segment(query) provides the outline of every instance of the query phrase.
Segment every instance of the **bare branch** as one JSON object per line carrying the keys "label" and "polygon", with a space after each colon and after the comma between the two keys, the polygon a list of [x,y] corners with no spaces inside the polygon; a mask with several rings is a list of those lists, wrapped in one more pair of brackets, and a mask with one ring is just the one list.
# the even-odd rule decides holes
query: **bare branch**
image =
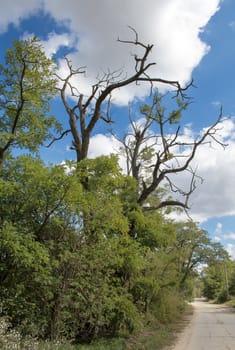
{"label": "bare branch", "polygon": [[[187,142],[179,141],[180,133],[180,126],[176,125],[175,133],[167,136],[164,127],[166,122],[170,123],[170,118],[164,116],[164,111],[156,103],[156,98],[150,109],[145,108],[142,113],[145,117],[145,122],[141,126],[134,122],[130,116],[130,122],[132,126],[132,132],[125,135],[122,141],[127,160],[129,172],[136,180],[138,185],[138,203],[146,210],[154,210],[169,206],[177,206],[183,208],[186,212],[189,208],[189,201],[191,194],[196,190],[196,178],[202,182],[202,178],[196,174],[196,170],[191,169],[191,163],[195,156],[197,149],[202,145],[214,142],[223,147],[227,146],[218,137],[219,125],[222,120],[222,108],[216,121],[197,139],[191,142]],[[167,182],[171,193],[178,195],[181,199],[174,199],[162,200],[158,203],[153,205],[145,204],[150,195],[154,193],[165,181]],[[188,189],[180,188],[175,182],[173,176],[187,171],[191,176]],[[156,147],[155,156],[151,156],[149,165],[142,156],[146,146],[150,149]],[[173,148],[181,147],[188,150],[188,154],[176,153]],[[153,120],[158,127],[158,133],[153,134],[150,130]],[[184,107],[180,106],[178,111],[175,112],[175,116]],[[155,138],[155,142],[149,142],[151,138]],[[151,171],[151,175],[145,171]],[[148,115],[153,113],[152,118]],[[172,148],[173,153],[170,153]]]}
{"label": "bare branch", "polygon": [[[130,40],[116,39],[122,44],[126,44],[140,48],[140,53],[134,55],[134,73],[129,75],[124,76],[122,68],[112,72],[108,71],[103,73],[103,76],[97,78],[97,83],[92,86],[91,94],[85,98],[83,94],[79,92],[79,88],[72,85],[72,78],[80,74],[84,74],[86,70],[85,67],[74,69],[70,60],[65,56],[66,65],[68,69],[68,73],[66,77],[60,77],[57,73],[57,77],[62,83],[62,87],[59,88],[64,106],[69,118],[70,127],[73,138],[73,144],[77,154],[77,161],[81,160],[87,157],[90,137],[97,123],[100,119],[108,123],[112,122],[110,111],[112,92],[133,83],[137,84],[141,82],[150,84],[151,94],[155,84],[164,84],[175,89],[177,94],[186,97],[184,93],[191,84],[183,88],[177,80],[170,80],[159,77],[155,77],[150,75],[149,69],[157,63],[151,62],[149,58],[153,45],[143,43],[139,39],[137,31],[132,27],[128,26],[134,35],[134,39]],[[152,122],[148,121],[142,131],[144,135]],[[71,101],[67,95],[68,91],[75,101],[71,108]],[[166,147],[165,153],[168,151]],[[106,110],[106,114],[103,110],[102,109]]]}
{"label": "bare branch", "polygon": [[153,211],[161,209],[168,206],[174,206],[181,207],[185,209],[189,209],[189,208],[186,203],[175,200],[167,200],[159,203],[158,205],[148,206],[143,205],[142,207],[144,211]]}
{"label": "bare branch", "polygon": [[54,139],[45,147],[49,148],[54,142],[61,140],[65,135],[66,137],[68,133],[71,133],[71,129],[68,129],[64,131],[64,133],[63,131],[59,137],[52,138]]}

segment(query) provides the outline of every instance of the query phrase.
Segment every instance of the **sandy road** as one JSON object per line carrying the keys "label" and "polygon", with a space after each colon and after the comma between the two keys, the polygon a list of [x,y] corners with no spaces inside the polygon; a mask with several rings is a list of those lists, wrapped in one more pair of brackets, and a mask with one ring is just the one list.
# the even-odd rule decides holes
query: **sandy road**
{"label": "sandy road", "polygon": [[194,314],[192,320],[181,335],[179,335],[178,341],[175,346],[172,347],[171,350],[235,350],[235,310],[223,306],[210,304],[202,301],[196,301],[192,303],[194,308]]}

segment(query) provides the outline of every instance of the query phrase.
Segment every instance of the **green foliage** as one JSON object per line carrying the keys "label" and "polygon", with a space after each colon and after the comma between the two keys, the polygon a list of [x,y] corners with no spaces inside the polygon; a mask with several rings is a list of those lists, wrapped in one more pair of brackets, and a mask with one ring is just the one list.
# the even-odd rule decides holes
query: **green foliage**
{"label": "green foliage", "polygon": [[140,113],[148,117],[151,116],[152,110],[152,109],[149,105],[145,104],[143,104],[140,108]]}
{"label": "green foliage", "polygon": [[143,104],[140,108],[140,113],[147,119],[152,119],[156,120],[159,124],[164,124],[168,122],[170,124],[179,124],[180,120],[182,116],[182,111],[186,110],[188,106],[188,102],[181,99],[179,97],[174,99],[175,104],[177,105],[175,110],[174,108],[169,114],[166,108],[163,104],[163,96],[162,96],[156,92],[153,98],[153,101],[152,105]]}
{"label": "green foliage", "polygon": [[231,296],[235,296],[235,262],[233,261],[234,262],[230,262],[229,269],[231,272],[230,271],[229,282],[229,293]]}
{"label": "green foliage", "polygon": [[34,333],[38,334],[38,330],[34,329],[34,324],[43,329],[46,321],[44,317],[38,318],[38,313],[46,309],[45,300],[50,296],[51,270],[48,250],[43,245],[36,241],[33,236],[28,233],[17,231],[12,224],[5,223],[1,229],[0,236],[0,247],[1,251],[0,272],[1,286],[0,290],[1,310],[4,315],[9,315],[13,324],[17,324],[21,323],[21,331]]}
{"label": "green foliage", "polygon": [[187,295],[192,289],[188,281],[192,276],[192,278],[196,277],[196,269],[200,264],[207,263],[210,258],[213,254],[212,243],[206,231],[201,229],[193,222],[186,223],[180,223],[176,225],[176,247],[178,255],[177,259],[181,274],[181,278],[180,282],[182,291],[183,289]]}
{"label": "green foliage", "polygon": [[83,190],[83,196],[84,200],[82,209],[84,214],[85,229],[87,235],[98,236],[96,235],[127,233],[128,231],[128,222],[123,213],[123,205],[120,199],[120,197],[127,182],[122,174],[115,156],[108,157],[100,157],[94,160],[90,158],[79,163],[77,167],[76,173],[82,184],[86,183]]}
{"label": "green foliage", "polygon": [[[206,233],[192,223],[177,224],[166,220],[160,212],[145,211],[138,202],[139,180],[122,174],[116,155],[85,159],[76,164],[68,162],[62,165],[45,165],[40,159],[24,155],[14,159],[10,154],[10,149],[16,147],[35,152],[51,135],[51,128],[60,129],[60,125],[49,115],[50,101],[56,91],[56,81],[53,74],[54,63],[45,56],[36,38],[15,42],[13,47],[7,51],[5,65],[0,66],[0,163],[5,162],[0,169],[0,308],[2,320],[2,338],[0,342],[3,349],[7,338],[9,343],[23,348],[42,349],[76,349],[71,343],[80,344],[79,349],[122,349],[124,343],[118,340],[111,342],[99,339],[121,336],[127,336],[141,329],[147,317],[166,323],[175,319],[183,309],[185,296],[190,298],[196,267],[210,257],[211,263],[224,254],[218,247],[212,247]],[[187,106],[182,100],[177,100],[177,108],[169,114],[162,104],[162,96],[156,95],[152,106],[143,105],[139,111],[150,125],[154,119],[160,129],[160,137],[165,143],[163,127],[166,123],[175,124],[179,122],[182,110]],[[138,159],[147,177],[144,187],[151,183],[151,166],[156,156],[155,148],[144,144],[138,151]],[[148,199],[150,204],[156,205],[168,194],[166,189],[156,188]],[[174,157],[165,146],[163,164]],[[215,295],[222,295],[224,286],[219,279]],[[212,289],[210,272],[206,278],[207,290]]]}
{"label": "green foliage", "polygon": [[12,329],[12,325],[4,318],[0,318],[0,344],[1,350],[11,350],[15,349],[30,350],[122,350],[126,350],[125,339],[121,338],[107,339],[102,339],[88,345],[82,345],[80,344],[76,345],[69,342],[59,341],[54,342],[50,341],[40,341],[36,339],[29,336],[23,337],[19,332],[14,329]]}
{"label": "green foliage", "polygon": [[137,313],[132,302],[131,296],[128,292],[128,285],[125,285],[126,274],[130,272],[130,262],[127,263],[125,252],[120,253],[120,245],[123,245],[122,240],[113,236],[113,238],[96,241],[92,243],[82,245],[79,250],[79,255],[76,256],[76,267],[74,262],[74,278],[70,285],[70,289],[65,301],[64,317],[63,321],[64,327],[69,327],[68,331],[74,335],[74,337],[81,341],[87,341],[102,335],[112,335],[121,332],[130,331],[136,321]]}
{"label": "green foliage", "polygon": [[[203,271],[202,279],[203,283],[203,292],[204,296],[210,300],[215,300],[220,303],[222,303],[230,299],[230,295],[233,295],[233,286],[234,266],[234,262],[227,259],[220,259],[219,255],[216,260],[214,257]],[[228,255],[224,250],[224,256]]]}
{"label": "green foliage", "polygon": [[184,309],[185,309],[185,303],[179,293],[176,292],[171,289],[167,289],[160,293],[155,308],[156,306],[155,312],[158,319],[159,320],[164,323],[170,323],[172,322],[182,314]]}
{"label": "green foliage", "polygon": [[0,185],[1,208],[0,221],[0,277],[1,281],[0,298],[2,315],[10,320],[13,328],[20,332],[21,336],[28,336],[57,341],[73,341],[77,343],[88,343],[104,337],[125,336],[141,328],[146,317],[152,315],[162,322],[170,322],[178,315],[182,307],[182,278],[184,281],[184,291],[192,293],[191,289],[195,266],[201,261],[203,249],[210,244],[205,233],[192,224],[177,225],[164,219],[161,214],[142,211],[136,201],[136,189],[134,181],[120,172],[116,157],[102,157],[92,160],[84,160],[76,166],[71,163],[63,165],[45,166],[41,160],[26,156],[21,156],[15,159],[7,159],[1,170]]}
{"label": "green foliage", "polygon": [[151,214],[147,212],[143,213],[140,209],[133,211],[129,213],[129,220],[133,223],[134,229],[134,234],[137,240],[143,245],[153,249],[166,246],[174,242],[175,240],[175,228],[170,222],[164,221],[160,213],[155,212],[151,213]]}
{"label": "green foliage", "polygon": [[53,75],[54,69],[54,65],[52,61],[46,57],[41,47],[39,41],[35,38],[32,39],[15,41],[12,48],[8,48],[5,59],[5,65],[0,65],[0,149],[2,153],[8,151],[10,147],[26,148],[33,152],[37,152],[39,146],[47,139],[51,136],[50,129],[53,128],[60,129],[60,125],[54,117],[48,115],[50,107],[49,103],[51,99],[56,92],[56,81]]}
{"label": "green foliage", "polygon": [[[130,281],[140,270],[139,251],[138,245],[128,237],[128,220],[123,214],[121,199],[126,182],[117,167],[117,162],[113,157],[84,162],[81,167],[66,174],[64,166],[45,167],[40,160],[22,156],[15,160],[8,160],[5,167],[1,169],[2,226],[1,247],[3,252],[1,270],[3,274],[1,298],[4,302],[2,310],[5,315],[10,316],[15,326],[19,327],[21,331],[44,337],[48,334],[54,339],[65,337],[87,341],[98,336],[130,331],[135,326],[138,313],[128,289]],[[89,179],[89,190],[83,187],[84,170]],[[99,181],[94,181],[98,175]],[[17,271],[12,275],[13,270]],[[105,171],[100,171],[104,167]]]}
{"label": "green foliage", "polygon": [[216,299],[216,298],[220,292],[221,288],[221,282],[223,278],[221,273],[221,269],[217,266],[210,266],[205,269],[204,274],[203,280],[204,284],[203,295],[210,300]]}

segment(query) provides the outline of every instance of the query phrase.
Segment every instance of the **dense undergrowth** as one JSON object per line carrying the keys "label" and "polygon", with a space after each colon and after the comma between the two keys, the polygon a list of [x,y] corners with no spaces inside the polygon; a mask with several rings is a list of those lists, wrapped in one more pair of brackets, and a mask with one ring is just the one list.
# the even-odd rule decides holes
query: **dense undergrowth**
{"label": "dense undergrowth", "polygon": [[171,344],[174,340],[176,335],[181,331],[185,324],[185,318],[193,312],[190,306],[186,305],[181,311],[181,313],[171,322],[167,324],[163,324],[157,321],[156,318],[152,317],[145,321],[142,329],[128,337],[124,337],[105,339],[101,339],[90,344],[73,344],[66,342],[59,341],[55,342],[45,341],[39,341],[31,337],[22,337],[18,331],[12,329],[10,324],[3,318],[0,319],[0,346],[1,350],[11,350],[15,349],[20,350],[160,350],[165,346]]}

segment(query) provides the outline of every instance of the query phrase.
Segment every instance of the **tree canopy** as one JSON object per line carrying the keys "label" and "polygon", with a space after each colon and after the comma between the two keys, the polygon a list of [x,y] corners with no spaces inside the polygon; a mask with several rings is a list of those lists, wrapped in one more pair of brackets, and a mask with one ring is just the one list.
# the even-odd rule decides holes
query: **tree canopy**
{"label": "tree canopy", "polygon": [[[108,73],[92,87],[91,95],[86,97],[79,93],[79,88],[71,84],[71,78],[84,72],[83,68],[75,69],[66,57],[69,73],[66,78],[61,78],[55,70],[55,63],[46,57],[38,40],[34,38],[15,42],[12,48],[7,51],[5,65],[0,66],[0,164],[0,316],[8,320],[13,328],[20,331],[22,335],[55,340],[66,339],[77,342],[88,342],[98,338],[129,334],[143,325],[151,317],[163,323],[170,322],[181,313],[185,300],[193,298],[194,280],[200,276],[198,267],[203,264],[207,266],[203,271],[204,294],[209,297],[216,297],[225,291],[234,294],[234,274],[230,271],[231,262],[224,249],[211,241],[207,232],[191,221],[178,223],[168,219],[161,210],[164,206],[189,208],[188,203],[189,196],[195,189],[195,172],[190,166],[198,147],[209,139],[217,140],[217,125],[221,121],[222,113],[198,140],[188,144],[179,140],[181,115],[189,104],[184,95],[185,91],[176,80],[170,81],[149,76],[148,70],[154,63],[148,60],[152,46],[141,43],[135,30],[135,41],[118,40],[123,43],[142,49],[142,54],[134,57],[134,74],[124,79],[115,73]],[[120,152],[126,156],[127,172],[120,168],[118,155],[103,156],[88,160],[90,138],[98,122],[110,122],[109,106],[112,91],[132,83],[149,83],[152,94],[151,103],[142,105],[139,110],[142,120],[142,125],[130,116],[131,131],[120,140]],[[38,149],[47,139],[51,144],[70,132],[77,159],[59,164],[45,164],[39,155]],[[176,88],[176,108],[168,113],[164,107],[163,97],[153,91],[154,83],[163,83]],[[55,117],[50,116],[50,100],[59,91],[68,116],[68,128],[63,129]],[[189,191],[184,191],[177,187],[171,176],[185,171],[190,172]],[[229,285],[223,279],[222,265],[227,262]],[[182,160],[178,147],[185,147],[190,151]],[[166,124],[175,127],[173,135],[166,134]],[[171,196],[176,193],[187,198],[183,201]],[[17,148],[23,149],[21,155],[15,156],[13,151]],[[60,136],[51,135],[53,129],[61,132]]]}
{"label": "tree canopy", "polygon": [[39,146],[50,136],[50,129],[54,127],[59,128],[59,124],[54,117],[47,114],[50,108],[49,102],[56,92],[56,80],[53,74],[55,67],[52,60],[48,59],[42,49],[39,41],[35,38],[25,40],[15,41],[12,48],[8,48],[5,59],[5,65],[0,65],[0,165],[3,162],[4,154],[12,148],[26,148],[33,152],[37,151]]}

